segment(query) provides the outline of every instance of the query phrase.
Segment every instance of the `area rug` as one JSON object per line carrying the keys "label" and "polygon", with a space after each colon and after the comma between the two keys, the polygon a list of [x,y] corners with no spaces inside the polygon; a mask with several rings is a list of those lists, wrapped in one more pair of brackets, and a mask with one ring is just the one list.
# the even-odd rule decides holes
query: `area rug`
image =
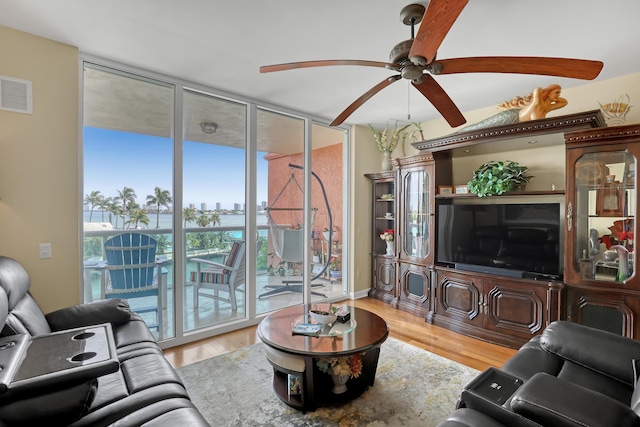
{"label": "area rug", "polygon": [[280,426],[303,427],[330,426],[369,426],[373,427],[392,426],[435,426],[446,418],[455,408],[456,401],[463,387],[477,375],[478,371],[392,338],[388,338],[382,346],[374,386],[366,390],[360,397],[340,406],[319,408],[312,412],[303,413],[288,406],[277,397],[272,388],[273,369],[264,356],[262,343],[257,343],[239,350],[179,368],[178,373],[183,380],[194,403],[212,426]]}

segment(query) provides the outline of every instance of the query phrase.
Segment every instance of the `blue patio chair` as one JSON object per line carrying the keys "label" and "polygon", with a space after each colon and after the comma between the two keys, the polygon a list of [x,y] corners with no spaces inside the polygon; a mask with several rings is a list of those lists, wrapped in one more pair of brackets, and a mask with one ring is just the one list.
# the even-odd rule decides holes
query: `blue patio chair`
{"label": "blue patio chair", "polygon": [[110,284],[104,287],[102,298],[115,298],[132,299],[153,296],[158,299],[155,305],[140,308],[133,306],[132,311],[139,313],[155,312],[157,324],[148,324],[149,328],[157,330],[161,339],[162,332],[163,296],[165,292],[161,289],[162,273],[160,264],[156,259],[157,242],[154,238],[140,233],[132,232],[120,234],[109,239],[104,244],[105,253],[107,262],[105,269],[109,272]]}

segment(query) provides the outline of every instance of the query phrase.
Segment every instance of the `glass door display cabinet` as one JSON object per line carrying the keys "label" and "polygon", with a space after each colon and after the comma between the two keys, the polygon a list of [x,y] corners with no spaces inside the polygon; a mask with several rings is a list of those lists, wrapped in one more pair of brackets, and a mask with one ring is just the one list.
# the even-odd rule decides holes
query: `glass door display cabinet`
{"label": "glass door display cabinet", "polygon": [[434,165],[433,155],[429,153],[398,159],[396,159],[399,169],[399,187],[398,191],[400,202],[398,230],[399,269],[398,308],[423,316],[427,315],[431,309],[430,304],[430,279],[433,262],[432,242],[434,222],[433,209],[434,199],[433,195],[435,186],[433,181]]}
{"label": "glass door display cabinet", "polygon": [[432,228],[433,224],[432,189],[433,185],[432,178],[433,163],[429,164],[420,164],[400,170],[401,188],[401,213],[402,217],[400,223],[400,258],[424,265],[430,264]]}
{"label": "glass door display cabinet", "polygon": [[372,286],[368,295],[386,302],[394,303],[396,299],[396,239],[397,235],[396,228],[396,171],[376,173],[364,175],[372,181],[372,240],[371,244],[372,268]]}
{"label": "glass door display cabinet", "polygon": [[566,310],[568,319],[632,337],[636,337],[637,317],[640,312],[639,294],[640,287],[634,238],[636,234],[637,191],[638,185],[636,171],[640,150],[640,126],[634,125],[575,132],[565,134],[567,190],[566,195],[565,239],[566,245],[564,257],[565,274],[564,280],[568,285]]}

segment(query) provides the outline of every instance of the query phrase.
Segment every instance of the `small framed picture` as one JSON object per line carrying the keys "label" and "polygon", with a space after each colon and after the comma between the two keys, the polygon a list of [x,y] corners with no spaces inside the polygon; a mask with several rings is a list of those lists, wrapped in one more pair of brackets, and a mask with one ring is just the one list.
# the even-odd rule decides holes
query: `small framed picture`
{"label": "small framed picture", "polygon": [[438,194],[446,195],[450,195],[453,194],[453,187],[451,186],[438,186]]}
{"label": "small framed picture", "polygon": [[617,182],[612,185],[597,189],[596,194],[596,214],[600,216],[624,216],[624,191],[621,187],[618,182]]}
{"label": "small framed picture", "polygon": [[468,185],[457,185],[453,188],[455,188],[455,194],[468,194]]}

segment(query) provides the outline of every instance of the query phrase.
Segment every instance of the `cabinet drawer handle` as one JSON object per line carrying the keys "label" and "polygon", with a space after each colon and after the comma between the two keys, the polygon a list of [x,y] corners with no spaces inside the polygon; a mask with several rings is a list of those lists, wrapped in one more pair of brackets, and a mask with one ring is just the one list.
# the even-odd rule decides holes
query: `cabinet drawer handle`
{"label": "cabinet drawer handle", "polygon": [[567,222],[567,229],[570,233],[572,230],[572,203],[570,200],[567,206],[567,216],[566,214]]}

